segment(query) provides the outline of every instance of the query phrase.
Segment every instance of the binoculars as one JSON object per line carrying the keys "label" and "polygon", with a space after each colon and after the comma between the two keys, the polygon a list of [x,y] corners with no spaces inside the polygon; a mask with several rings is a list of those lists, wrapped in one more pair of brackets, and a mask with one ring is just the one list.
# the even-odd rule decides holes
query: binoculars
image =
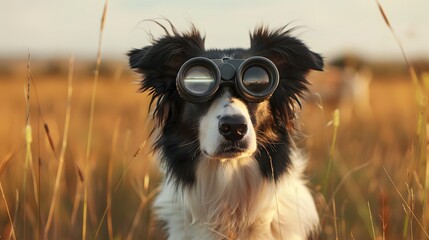
{"label": "binoculars", "polygon": [[185,100],[191,102],[204,102],[213,97],[221,85],[228,85],[234,88],[239,95],[249,102],[260,102],[270,97],[277,87],[279,83],[279,74],[277,68],[273,62],[264,57],[259,56],[255,56],[245,59],[231,59],[227,58],[219,59],[211,59],[203,57],[199,57],[191,58],[182,65],[177,75],[176,82],[176,87],[181,97]]}

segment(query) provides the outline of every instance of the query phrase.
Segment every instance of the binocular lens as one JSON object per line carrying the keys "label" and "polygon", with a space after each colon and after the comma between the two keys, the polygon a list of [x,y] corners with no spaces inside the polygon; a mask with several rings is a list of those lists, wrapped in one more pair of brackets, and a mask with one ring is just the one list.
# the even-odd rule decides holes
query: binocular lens
{"label": "binocular lens", "polygon": [[263,93],[266,89],[270,87],[270,78],[266,70],[260,67],[256,66],[253,66],[244,71],[242,81],[245,88],[249,91],[256,94],[261,93]]}
{"label": "binocular lens", "polygon": [[209,69],[203,66],[195,66],[187,70],[184,76],[183,82],[185,87],[187,91],[189,91],[194,94],[203,94],[209,92],[214,86],[216,81],[216,77],[214,76],[213,72]]}

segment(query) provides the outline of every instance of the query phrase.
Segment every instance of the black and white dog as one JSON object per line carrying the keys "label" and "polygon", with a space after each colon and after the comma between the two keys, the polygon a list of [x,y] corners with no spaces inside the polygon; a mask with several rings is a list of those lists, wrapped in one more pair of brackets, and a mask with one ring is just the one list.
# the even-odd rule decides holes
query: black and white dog
{"label": "black and white dog", "polygon": [[166,177],[159,194],[154,203],[155,214],[164,225],[169,239],[309,239],[317,232],[319,220],[313,199],[302,176],[306,163],[292,140],[295,112],[299,105],[299,98],[308,90],[306,76],[311,69],[323,70],[323,61],[320,55],[309,50],[305,44],[291,35],[291,31],[284,28],[273,30],[263,27],[257,28],[250,36],[250,49],[205,50],[204,39],[194,26],[189,32],[180,33],[172,26],[172,32],[152,41],[152,45],[129,51],[129,66],[142,74],[141,91],[147,91],[152,98],[153,115],[156,123],[154,148]]}

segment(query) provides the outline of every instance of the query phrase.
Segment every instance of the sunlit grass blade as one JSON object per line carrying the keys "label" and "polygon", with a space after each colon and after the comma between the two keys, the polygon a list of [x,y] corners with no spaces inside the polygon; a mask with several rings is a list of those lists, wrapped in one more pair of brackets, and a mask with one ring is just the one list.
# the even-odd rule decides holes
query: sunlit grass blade
{"label": "sunlit grass blade", "polygon": [[[13,240],[14,239],[16,239],[14,224],[10,213],[9,207],[7,202],[1,181],[1,178],[0,181],[0,188],[2,196],[4,202],[11,227],[11,232]],[[17,151],[17,147],[15,147],[5,158],[0,164],[0,177],[1,177],[9,162],[12,160],[15,155]]]}
{"label": "sunlit grass blade", "polygon": [[8,204],[5,195],[2,184],[1,179],[0,182],[0,189],[2,196],[6,209],[7,214],[9,222],[9,223],[11,226],[11,234],[13,239],[16,239],[14,223],[11,216]]}
{"label": "sunlit grass blade", "polygon": [[[154,189],[146,195],[141,195],[140,197],[141,199],[140,204],[138,208],[134,217],[131,229],[126,239],[129,240],[135,239],[134,238],[134,234],[140,223],[141,216],[144,209],[151,200],[159,193],[160,189],[160,187],[158,187]],[[148,227],[149,229],[149,226],[145,226]]]}
{"label": "sunlit grass blade", "polygon": [[[45,121],[44,124],[44,129],[48,139],[49,143],[50,146],[52,151],[54,154],[55,156],[55,145],[51,135],[49,127],[47,123]],[[39,108],[40,110],[40,107]]]}
{"label": "sunlit grass blade", "polygon": [[12,150],[12,151],[9,152],[5,158],[0,164],[0,177],[1,177],[6,168],[9,163],[13,158],[16,154],[18,150],[19,149],[15,146]]}
{"label": "sunlit grass blade", "polygon": [[56,176],[53,194],[52,198],[48,217],[44,231],[44,238],[47,239],[53,216],[56,205],[56,202],[58,198],[60,183],[62,175],[65,155],[68,141],[68,137],[70,121],[71,109],[72,94],[73,90],[72,86],[74,67],[74,59],[72,56],[69,61],[69,67],[67,99],[66,113],[65,117],[64,130],[61,150],[59,159],[59,163]]}
{"label": "sunlit grass blade", "polygon": [[400,198],[401,198],[402,202],[406,208],[411,214],[416,221],[420,227],[422,231],[427,238],[429,238],[429,235],[425,228],[419,220],[418,218],[403,196],[397,186],[393,180],[391,176],[386,169],[386,168],[383,167],[384,170],[389,180],[395,189]]}
{"label": "sunlit grass blade", "polygon": [[[30,122],[30,118],[31,106],[30,102],[31,90],[31,76],[30,71],[31,57],[30,52],[28,52],[27,65],[27,89],[24,88],[26,108],[25,127],[25,160],[24,167],[23,186],[22,188],[23,192],[23,207],[26,203],[26,195],[27,185],[26,187],[27,179],[27,174],[29,162],[32,155],[31,150],[32,134]],[[25,211],[23,211],[23,237],[26,238],[26,222]]]}
{"label": "sunlit grass blade", "polygon": [[[120,185],[121,185],[124,180],[126,175],[130,169],[132,165],[137,158],[137,155],[140,150],[137,150],[133,157],[131,161],[126,168],[123,173],[121,177],[115,187],[113,191],[114,194],[117,190],[118,190]],[[94,239],[97,239],[102,225],[105,218],[110,207],[111,203],[111,202],[112,201],[108,202],[106,207],[104,211],[96,232]],[[146,145],[146,141],[145,141],[140,145],[139,149],[141,149]]]}
{"label": "sunlit grass blade", "polygon": [[[108,4],[108,0],[106,0],[104,6],[101,19],[99,34],[97,55],[95,72],[93,82],[91,98],[90,113],[88,130],[88,134],[86,148],[85,161],[86,165],[85,174],[85,179],[88,179],[88,175],[89,171],[88,172],[89,165],[88,161],[89,161],[91,147],[92,141],[92,136],[93,132],[92,131],[94,119],[95,101],[97,89],[97,86],[99,78],[99,74],[101,63],[101,54],[102,40],[104,29],[107,12]],[[88,188],[88,184],[86,180],[83,185],[84,191],[83,215],[82,238],[84,240],[86,240],[87,230],[87,222]]]}
{"label": "sunlit grass blade", "polygon": [[[26,196],[27,168],[30,167],[31,174],[32,178],[33,188],[34,197],[37,209],[38,215],[37,219],[38,223],[37,225],[39,238],[41,234],[40,221],[40,196],[39,192],[40,186],[40,150],[39,153],[39,158],[37,162],[37,169],[39,174],[37,175],[34,167],[33,160],[33,155],[31,149],[31,144],[33,141],[33,136],[32,129],[30,121],[31,107],[31,89],[35,88],[33,80],[31,73],[31,55],[28,49],[27,68],[27,78],[26,101],[26,109],[25,132],[25,148],[26,152],[25,156],[24,177],[23,187],[24,193],[24,202],[23,200],[24,212],[23,210],[24,218],[23,220],[24,224],[24,237],[25,239],[26,220],[25,216]],[[37,92],[35,90],[36,94],[36,99],[38,100]],[[39,125],[37,120],[37,129],[39,129]],[[38,112],[41,113],[40,106]]]}
{"label": "sunlit grass blade", "polygon": [[369,216],[370,218],[371,226],[373,238],[375,240],[377,239],[376,236],[374,228],[374,223],[372,215],[372,213],[369,201],[367,202],[368,206]]}
{"label": "sunlit grass blade", "polygon": [[429,179],[428,181],[429,170],[427,158],[428,141],[426,136],[427,134],[427,127],[428,123],[427,118],[428,106],[428,92],[426,86],[427,82],[423,78],[423,76],[420,80],[417,74],[415,68],[409,60],[402,44],[399,38],[391,24],[382,6],[378,0],[376,0],[379,10],[386,24],[393,36],[397,44],[400,49],[404,59],[406,62],[410,76],[414,85],[414,89],[416,98],[417,112],[417,140],[414,147],[416,150],[416,159],[418,163],[422,165],[426,165],[425,180],[425,190],[423,194],[423,224],[422,231],[426,228],[429,217],[426,216],[429,214],[427,199],[428,192],[429,188]]}
{"label": "sunlit grass blade", "polygon": [[419,116],[422,118],[419,132],[420,132],[420,143],[422,146],[421,153],[421,157],[420,161],[426,164],[425,172],[424,174],[425,180],[424,184],[423,209],[423,222],[425,227],[428,227],[429,223],[429,152],[428,148],[429,144],[429,123],[427,118],[426,118],[428,111],[429,86],[429,73],[424,73],[422,76],[422,92],[426,95],[422,100],[422,110]]}
{"label": "sunlit grass blade", "polygon": [[107,220],[109,239],[112,240],[114,235],[113,234],[113,226],[111,205],[112,197],[111,192],[112,188],[113,162],[114,162],[115,150],[117,146],[119,132],[121,119],[119,117],[116,121],[113,133],[113,136],[111,148],[110,157],[108,165],[107,184],[107,191],[106,204],[108,204],[109,205],[107,215]]}
{"label": "sunlit grass blade", "polygon": [[327,193],[329,182],[329,176],[330,178],[332,168],[334,155],[337,138],[338,129],[340,122],[340,114],[339,109],[336,109],[333,114],[333,136],[330,148],[329,155],[329,159],[328,166],[323,184],[323,188],[322,192],[326,197]]}
{"label": "sunlit grass blade", "polygon": [[337,222],[337,218],[336,207],[335,198],[332,202],[333,216],[334,227],[335,233],[335,239],[338,240],[339,240],[338,229]]}

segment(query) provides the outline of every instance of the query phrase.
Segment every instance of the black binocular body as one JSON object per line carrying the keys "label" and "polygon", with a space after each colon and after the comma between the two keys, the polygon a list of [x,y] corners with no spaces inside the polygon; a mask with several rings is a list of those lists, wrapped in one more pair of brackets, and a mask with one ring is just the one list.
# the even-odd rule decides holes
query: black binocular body
{"label": "black binocular body", "polygon": [[274,63],[265,57],[257,56],[244,59],[231,59],[227,58],[221,59],[211,59],[203,57],[196,57],[188,60],[182,65],[177,75],[176,82],[177,89],[182,98],[190,102],[203,102],[209,100],[217,91],[221,85],[228,85],[232,87],[246,100],[250,102],[260,102],[270,97],[277,87],[279,83],[279,74],[277,68]]}

